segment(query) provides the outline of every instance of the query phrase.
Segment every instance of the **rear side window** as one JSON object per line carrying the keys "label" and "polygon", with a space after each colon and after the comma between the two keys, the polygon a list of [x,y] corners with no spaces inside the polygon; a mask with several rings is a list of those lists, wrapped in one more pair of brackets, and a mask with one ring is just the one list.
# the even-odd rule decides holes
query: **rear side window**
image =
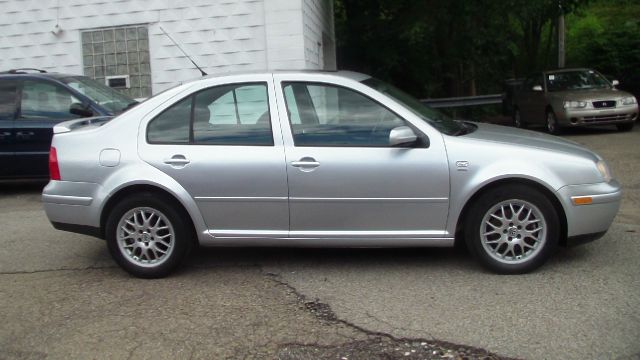
{"label": "rear side window", "polygon": [[154,143],[189,143],[189,124],[191,113],[192,97],[188,97],[163,112],[151,121],[148,126],[148,141]]}
{"label": "rear side window", "polygon": [[0,80],[0,120],[13,120],[15,115],[16,109],[16,98],[17,82],[12,80]]}
{"label": "rear side window", "polygon": [[61,86],[43,81],[32,81],[28,80],[23,82],[20,111],[20,119],[52,119],[59,120],[76,118],[80,115],[70,114],[70,108],[72,103],[80,103],[80,101],[76,98],[67,90]]}
{"label": "rear side window", "polygon": [[203,90],[184,99],[163,112],[150,122],[148,127],[147,138],[150,143],[182,143],[216,145],[239,145],[272,146],[273,142],[266,84],[262,83],[256,83],[227,85],[214,87]]}

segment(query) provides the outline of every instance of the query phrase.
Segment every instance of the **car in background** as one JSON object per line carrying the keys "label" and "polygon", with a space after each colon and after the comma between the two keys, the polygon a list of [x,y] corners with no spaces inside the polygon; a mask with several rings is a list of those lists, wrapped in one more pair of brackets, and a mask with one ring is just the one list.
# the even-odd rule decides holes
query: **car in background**
{"label": "car in background", "polygon": [[63,121],[79,118],[116,115],[137,104],[135,100],[99,82],[84,76],[53,73],[48,73],[42,70],[26,69],[18,69],[0,73],[0,179],[49,178],[48,161],[49,152],[54,126]]}
{"label": "car in background", "polygon": [[522,87],[515,97],[513,119],[515,127],[523,127],[539,125],[544,125],[549,133],[556,134],[560,133],[562,128],[604,125],[614,125],[621,131],[628,131],[632,129],[638,117],[638,106],[636,98],[631,94],[614,88],[619,83],[615,80],[611,82],[595,70],[581,68],[577,69],[565,69],[546,71],[529,76],[523,83]]}
{"label": "car in background", "polygon": [[462,240],[486,268],[508,274],[530,272],[548,260],[557,244],[570,245],[599,238],[609,229],[621,200],[621,187],[611,176],[605,161],[590,150],[561,138],[502,126],[455,121],[390,85],[364,74],[347,72],[281,71],[277,72],[252,72],[205,78],[177,86],[151,98],[122,115],[97,124],[75,119],[56,125],[51,150],[51,180],[43,191],[44,210],[55,228],[104,238],[115,261],[125,270],[139,277],[162,277],[177,267],[193,246],[237,246],[402,247],[452,246]]}

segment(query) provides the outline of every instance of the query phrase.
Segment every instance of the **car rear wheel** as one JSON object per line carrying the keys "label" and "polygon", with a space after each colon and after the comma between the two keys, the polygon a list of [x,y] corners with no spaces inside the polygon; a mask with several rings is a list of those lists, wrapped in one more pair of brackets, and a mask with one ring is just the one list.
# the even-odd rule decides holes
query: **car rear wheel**
{"label": "car rear wheel", "polygon": [[548,110],[546,114],[546,125],[547,131],[551,134],[556,135],[560,134],[561,130],[561,129],[558,124],[557,119],[553,111],[552,110]]}
{"label": "car rear wheel", "polygon": [[190,238],[191,234],[183,215],[173,207],[168,199],[149,193],[143,193],[123,200],[114,207],[109,216],[106,225],[106,237],[109,250],[115,261],[125,270],[135,276],[143,278],[159,278],[167,275],[178,267],[187,255],[191,243]]}
{"label": "car rear wheel", "polygon": [[633,129],[635,123],[633,122],[630,123],[618,124],[616,126],[619,132],[620,131],[629,131]]}
{"label": "car rear wheel", "polygon": [[514,184],[492,189],[480,196],[471,207],[465,226],[465,231],[468,248],[485,268],[501,274],[516,274],[525,273],[535,270],[547,261],[556,247],[559,239],[560,226],[557,213],[553,205],[545,195],[536,189],[528,186]]}
{"label": "car rear wheel", "polygon": [[519,109],[515,109],[513,119],[514,126],[518,128],[526,128],[526,123],[522,120],[520,111]]}

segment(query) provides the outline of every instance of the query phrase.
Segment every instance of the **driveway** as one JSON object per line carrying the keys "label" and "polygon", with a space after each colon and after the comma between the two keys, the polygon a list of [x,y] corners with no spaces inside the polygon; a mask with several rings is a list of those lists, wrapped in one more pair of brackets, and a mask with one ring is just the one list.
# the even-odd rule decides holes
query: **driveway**
{"label": "driveway", "polygon": [[601,240],[576,248],[559,250],[550,263],[531,275],[499,276],[485,272],[465,254],[451,249],[353,250],[295,249],[206,249],[193,256],[185,268],[170,278],[150,281],[132,278],[114,266],[102,241],[79,235],[55,231],[47,222],[38,200],[42,184],[0,184],[0,300],[3,324],[0,328],[0,358],[286,358],[400,358],[511,357],[537,359],[640,358],[640,195],[640,130],[636,130],[624,134],[606,130],[575,131],[565,137],[594,149],[606,158],[625,190],[621,211],[609,232]]}

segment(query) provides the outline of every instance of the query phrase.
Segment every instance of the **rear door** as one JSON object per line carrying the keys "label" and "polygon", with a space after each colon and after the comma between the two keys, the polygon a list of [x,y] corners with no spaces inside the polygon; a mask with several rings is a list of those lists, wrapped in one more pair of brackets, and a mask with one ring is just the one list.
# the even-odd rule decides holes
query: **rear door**
{"label": "rear door", "polygon": [[7,178],[13,176],[14,170],[13,166],[14,146],[13,125],[16,113],[17,106],[17,81],[13,80],[3,80],[0,80],[0,178]]}
{"label": "rear door", "polygon": [[150,114],[152,118],[144,130],[147,139],[140,139],[139,151],[142,159],[176,180],[194,199],[211,233],[219,239],[247,238],[287,237],[289,223],[287,183],[283,146],[277,116],[271,76],[253,76],[246,82],[239,82],[216,85],[200,89],[178,101],[158,114]]}
{"label": "rear door", "polygon": [[21,81],[20,102],[18,116],[14,123],[15,155],[15,175],[22,177],[48,177],[48,155],[53,133],[53,126],[60,122],[80,117],[69,112],[71,104],[80,101],[67,89],[55,82],[43,79],[31,79]]}

